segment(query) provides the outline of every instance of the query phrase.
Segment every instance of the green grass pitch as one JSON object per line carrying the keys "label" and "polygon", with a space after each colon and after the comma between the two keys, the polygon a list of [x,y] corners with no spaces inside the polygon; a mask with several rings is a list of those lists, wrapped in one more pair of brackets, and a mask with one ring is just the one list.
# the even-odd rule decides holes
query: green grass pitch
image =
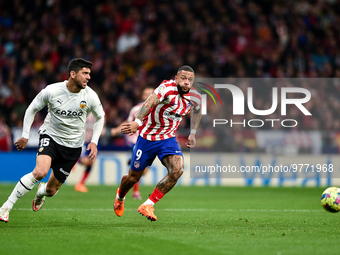
{"label": "green grass pitch", "polygon": [[[73,190],[73,186],[63,186],[55,197],[47,199],[42,211],[36,212],[31,211],[31,203],[36,191],[36,187],[17,202],[10,214],[10,220],[7,224],[0,222],[0,255],[15,254],[21,255],[26,254],[44,255],[65,254],[180,254],[337,254],[340,249],[340,219],[340,214],[327,212],[320,206],[320,196],[325,188],[261,188],[239,187],[176,187],[155,205],[155,213],[159,219],[155,222],[151,222],[137,212],[137,208],[142,202],[131,199],[131,192],[127,196],[124,217],[116,217],[112,207],[116,186],[89,186],[89,193],[78,193]],[[15,185],[2,184],[0,188],[0,204],[4,202]],[[147,197],[154,187],[143,187],[141,189],[143,199]]]}

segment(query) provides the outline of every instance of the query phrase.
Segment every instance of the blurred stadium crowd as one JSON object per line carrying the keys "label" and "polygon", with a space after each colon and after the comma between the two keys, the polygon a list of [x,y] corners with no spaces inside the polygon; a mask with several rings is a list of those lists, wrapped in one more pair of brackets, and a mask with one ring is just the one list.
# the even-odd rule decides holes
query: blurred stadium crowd
{"label": "blurred stadium crowd", "polygon": [[[81,57],[93,62],[92,79],[89,84],[99,95],[106,113],[107,128],[116,126],[126,119],[132,106],[139,102],[139,97],[143,88],[147,86],[156,87],[164,79],[171,79],[181,65],[188,64],[194,68],[198,77],[224,77],[247,78],[253,77],[292,78],[298,77],[313,78],[340,78],[340,2],[335,0],[321,0],[313,1],[297,0],[291,1],[269,0],[249,1],[245,0],[177,1],[118,0],[114,1],[104,0],[34,0],[30,1],[18,0],[9,1],[0,0],[0,138],[9,141],[11,128],[22,126],[23,115],[28,105],[40,90],[49,84],[68,79],[67,64],[71,58]],[[312,92],[312,99],[308,105],[313,114],[313,120],[303,117],[300,112],[292,112],[302,123],[300,127],[305,130],[335,131],[340,129],[340,84],[335,83],[330,86],[308,83],[304,86]],[[256,105],[258,109],[268,109],[267,95],[259,93]],[[107,144],[115,146],[124,145],[124,139],[105,136],[102,140]],[[34,126],[40,126],[47,111],[37,114]],[[190,122],[186,120],[181,126],[188,129]]]}

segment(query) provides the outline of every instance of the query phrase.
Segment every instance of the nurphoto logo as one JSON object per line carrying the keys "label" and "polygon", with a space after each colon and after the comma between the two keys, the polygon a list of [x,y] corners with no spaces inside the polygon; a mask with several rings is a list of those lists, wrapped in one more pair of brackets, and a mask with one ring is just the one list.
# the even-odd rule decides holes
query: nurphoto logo
{"label": "nurphoto logo", "polygon": [[[267,100],[272,102],[270,109],[255,109],[254,102],[253,87],[247,87],[247,103],[248,109],[252,114],[260,116],[268,116],[272,114],[276,111],[279,104],[278,99],[278,92],[280,89],[280,96],[281,116],[287,116],[287,106],[292,105],[298,108],[305,116],[312,115],[304,105],[306,103],[311,99],[311,95],[310,91],[304,88],[294,87],[272,87],[272,97]],[[196,82],[199,84],[205,86],[205,88],[201,87],[196,87],[206,93],[202,93],[202,115],[207,115],[207,93],[212,99],[217,107],[217,104],[213,94],[206,88],[208,88],[213,92],[220,102],[221,106],[223,105],[219,95],[215,89],[228,89],[232,97],[232,112],[233,116],[242,115],[246,115],[245,106],[245,96],[242,90],[235,85],[229,84],[215,84],[213,86],[200,82]],[[288,119],[278,118],[254,119],[244,120],[240,122],[236,122],[231,119],[223,119],[213,119],[213,128],[217,125],[224,125],[229,123],[231,128],[234,125],[240,125],[259,128],[267,122],[271,123],[271,127],[274,127],[274,122],[280,122],[282,127],[294,127],[298,125],[298,121],[292,118]],[[298,94],[303,96],[299,98],[288,98],[288,94]]]}

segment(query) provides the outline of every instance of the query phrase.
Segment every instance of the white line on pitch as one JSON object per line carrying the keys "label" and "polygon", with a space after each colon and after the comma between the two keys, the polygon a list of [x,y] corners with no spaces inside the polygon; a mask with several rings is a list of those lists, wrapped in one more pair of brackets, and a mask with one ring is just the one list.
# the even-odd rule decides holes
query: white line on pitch
{"label": "white line on pitch", "polygon": [[[281,210],[277,209],[193,209],[187,208],[189,209],[171,208],[167,208],[165,209],[157,209],[157,211],[161,211],[180,212],[212,212],[210,211],[217,212],[300,212],[304,213],[307,212],[322,212],[325,211],[321,209],[317,210],[290,209],[285,209]],[[92,208],[87,209],[67,208],[44,208],[43,211],[110,211],[114,212],[113,208],[111,209],[98,209]],[[13,208],[13,210],[16,210],[29,211],[33,209],[29,208]],[[137,209],[125,208],[126,211],[137,211]]]}

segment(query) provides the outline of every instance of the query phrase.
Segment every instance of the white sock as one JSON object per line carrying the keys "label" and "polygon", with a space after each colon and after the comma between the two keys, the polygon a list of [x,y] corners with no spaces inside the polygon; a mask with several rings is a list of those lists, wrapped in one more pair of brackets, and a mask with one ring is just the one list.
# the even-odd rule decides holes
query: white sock
{"label": "white sock", "polygon": [[14,204],[18,201],[17,200],[31,190],[34,186],[36,182],[39,182],[34,178],[32,173],[29,173],[22,177],[13,190],[11,194],[8,198],[8,200],[2,205],[5,207],[12,209]]}
{"label": "white sock", "polygon": [[122,201],[126,200],[125,199],[125,196],[124,198],[120,198],[118,192],[116,196],[117,200]]}
{"label": "white sock", "polygon": [[148,198],[143,204],[146,205],[151,205],[149,204],[154,205],[155,203],[153,201]]}
{"label": "white sock", "polygon": [[51,197],[56,195],[59,191],[58,189],[54,195],[52,195],[52,196],[48,194],[46,190],[47,184],[48,183],[44,183],[42,184],[41,184],[36,194],[37,196],[41,197],[46,196]]}
{"label": "white sock", "polygon": [[40,197],[47,196],[48,195],[46,191],[46,188],[47,184],[45,183],[43,184],[41,184],[36,194],[39,198]]}

